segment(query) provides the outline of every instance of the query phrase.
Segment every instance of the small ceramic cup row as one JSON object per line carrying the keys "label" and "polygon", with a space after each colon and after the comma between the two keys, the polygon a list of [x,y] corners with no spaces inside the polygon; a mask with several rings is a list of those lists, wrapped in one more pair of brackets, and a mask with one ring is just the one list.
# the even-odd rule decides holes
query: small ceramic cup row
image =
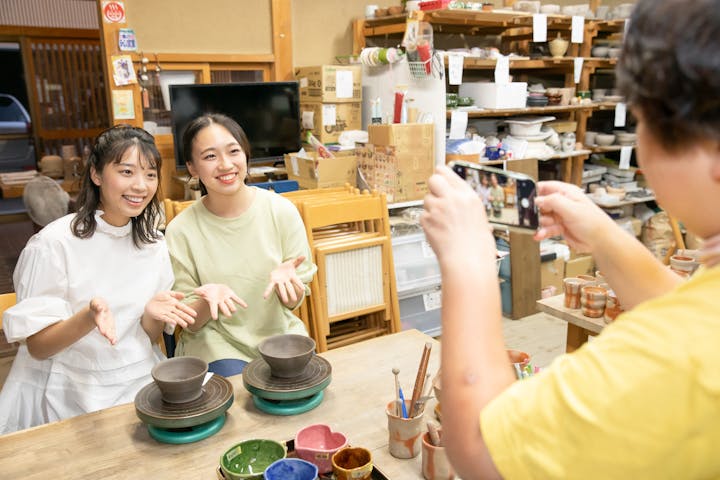
{"label": "small ceramic cup row", "polygon": [[623,311],[614,292],[605,281],[604,277],[598,271],[596,276],[588,275],[579,275],[575,277],[568,277],[563,280],[564,294],[564,304],[565,308],[574,309],[581,309],[583,315],[592,318],[599,318],[604,317],[605,323],[610,323]]}

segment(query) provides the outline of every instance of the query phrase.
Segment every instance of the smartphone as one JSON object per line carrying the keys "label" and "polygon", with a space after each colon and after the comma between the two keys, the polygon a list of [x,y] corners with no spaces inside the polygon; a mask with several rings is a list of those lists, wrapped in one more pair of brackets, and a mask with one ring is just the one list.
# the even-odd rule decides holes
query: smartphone
{"label": "smartphone", "polygon": [[538,213],[535,205],[536,187],[534,180],[530,177],[524,174],[513,172],[469,162],[455,161],[449,163],[449,167],[472,187],[482,199],[490,222],[523,228],[532,229],[538,229]]}

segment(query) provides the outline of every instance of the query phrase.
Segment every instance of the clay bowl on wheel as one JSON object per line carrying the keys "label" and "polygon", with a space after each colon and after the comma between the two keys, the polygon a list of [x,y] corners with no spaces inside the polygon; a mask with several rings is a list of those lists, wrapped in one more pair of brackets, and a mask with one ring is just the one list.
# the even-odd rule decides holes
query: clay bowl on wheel
{"label": "clay bowl on wheel", "polygon": [[306,336],[295,334],[280,334],[267,338],[259,344],[258,349],[260,354],[270,367],[272,376],[283,378],[292,378],[300,375],[310,361],[315,350],[316,345],[314,340]]}
{"label": "clay bowl on wheel", "polygon": [[184,403],[192,401],[196,399],[202,395],[202,389],[203,381],[208,370],[208,363],[199,358],[188,356],[176,357],[162,361],[153,367],[151,371],[151,376],[160,390],[163,401],[170,403]]}

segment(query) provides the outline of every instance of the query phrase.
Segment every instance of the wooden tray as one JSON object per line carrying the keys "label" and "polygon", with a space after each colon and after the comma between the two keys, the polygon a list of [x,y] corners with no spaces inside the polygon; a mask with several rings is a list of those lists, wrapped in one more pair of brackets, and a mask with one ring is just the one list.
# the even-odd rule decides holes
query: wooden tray
{"label": "wooden tray", "polygon": [[[373,464],[373,468],[370,479],[373,480],[389,480],[389,477],[387,476]],[[294,448],[294,440],[290,440],[285,442],[287,449],[287,458],[297,458]],[[219,465],[216,469],[216,472],[218,480],[229,480],[224,474]],[[318,476],[318,480],[334,480],[335,478],[334,474],[329,473],[327,474],[322,474]]]}

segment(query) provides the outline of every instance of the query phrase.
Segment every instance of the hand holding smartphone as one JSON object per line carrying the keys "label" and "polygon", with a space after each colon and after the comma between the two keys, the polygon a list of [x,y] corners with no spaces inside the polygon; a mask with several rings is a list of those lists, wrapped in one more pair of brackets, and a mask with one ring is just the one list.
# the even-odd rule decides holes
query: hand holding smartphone
{"label": "hand holding smartphone", "polygon": [[485,206],[489,222],[530,229],[538,229],[538,213],[535,205],[536,187],[534,180],[526,175],[469,162],[453,161],[448,166],[474,189],[482,199]]}

